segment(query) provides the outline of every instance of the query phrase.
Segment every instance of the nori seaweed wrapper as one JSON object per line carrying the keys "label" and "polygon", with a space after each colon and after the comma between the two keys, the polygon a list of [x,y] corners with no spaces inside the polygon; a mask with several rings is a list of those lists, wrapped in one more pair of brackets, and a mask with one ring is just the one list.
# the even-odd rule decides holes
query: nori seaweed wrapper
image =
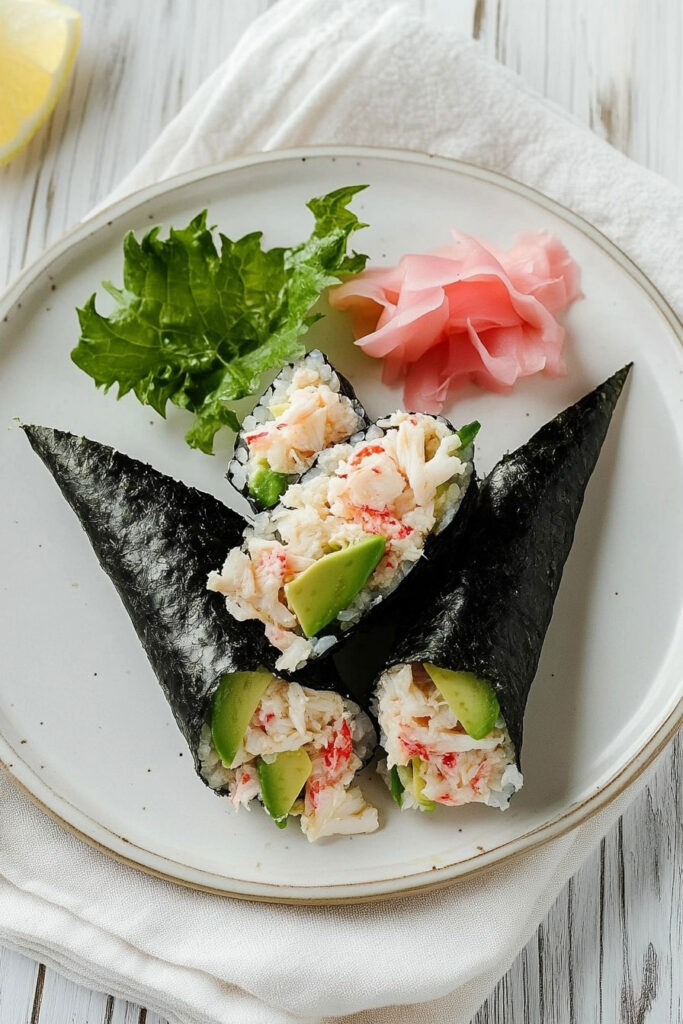
{"label": "nori seaweed wrapper", "polygon": [[[241,542],[244,520],[214,497],[186,485],[104,445],[51,428],[27,425],[23,428],[32,447],[46,465],[83,526],[102,568],[113,581],[196,762],[200,731],[208,715],[211,698],[224,673],[255,670],[262,664],[266,642],[259,622],[238,622],[228,614],[221,596],[206,590],[207,573],[224,558],[226,550]],[[341,689],[339,677],[330,661],[307,673],[296,673],[297,681],[314,688]]]}
{"label": "nori seaweed wrapper", "polygon": [[[307,358],[313,355],[320,358],[331,370],[337,379],[339,386],[338,393],[349,400],[359,420],[358,431],[367,426],[369,421],[365,410],[360,402],[350,381],[337,370],[323,352],[318,349],[313,349],[306,353],[302,358],[283,367],[255,404],[252,411],[252,417],[260,406],[268,404],[281,377],[298,366],[305,364]],[[234,452],[229,464],[226,476],[231,485],[246,499],[254,513],[259,513],[266,507],[250,492],[248,478],[241,486],[238,478],[242,473],[246,474],[246,467],[248,462],[249,448],[244,435],[256,428],[252,427],[246,432],[243,425],[236,437]],[[289,484],[297,482],[301,474],[290,474],[287,479]],[[269,420],[263,425],[273,421]]]}
{"label": "nori seaweed wrapper", "polygon": [[481,486],[458,557],[448,566],[430,601],[414,608],[412,620],[405,619],[406,632],[399,639],[385,667],[405,663],[427,662],[452,671],[467,671],[488,680],[494,687],[519,763],[523,736],[523,718],[530,687],[534,678],[587,485],[597,461],[616,404],[631,366],[627,365],[585,397],[547,423],[523,446],[502,458]]}

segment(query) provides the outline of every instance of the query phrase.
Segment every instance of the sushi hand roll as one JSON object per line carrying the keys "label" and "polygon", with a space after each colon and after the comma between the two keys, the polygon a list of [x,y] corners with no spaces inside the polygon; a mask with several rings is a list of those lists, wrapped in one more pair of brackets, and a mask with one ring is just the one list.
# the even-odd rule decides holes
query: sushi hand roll
{"label": "sushi hand roll", "polygon": [[442,417],[397,412],[373,425],[362,435],[324,451],[300,482],[289,487],[275,508],[258,516],[246,533],[244,545],[230,549],[221,569],[210,574],[208,588],[224,595],[229,613],[238,621],[259,620],[276,654],[275,671],[294,671],[329,650],[376,605],[395,591],[403,579],[447,546],[449,537],[458,530],[457,513],[473,478],[472,441],[479,424],[456,430]]}
{"label": "sushi hand roll", "polygon": [[211,788],[227,794],[235,808],[249,807],[256,798],[281,828],[287,823],[288,814],[299,818],[302,830],[310,841],[333,835],[347,835],[371,832],[378,827],[377,811],[366,802],[358,786],[353,785],[356,774],[373,753],[376,745],[375,731],[368,716],[354,703],[331,691],[314,690],[294,682],[285,682],[263,669],[252,673],[237,673],[224,677],[213,698],[210,715],[202,729],[198,750],[201,775]]}
{"label": "sushi hand roll", "polygon": [[[321,692],[319,687],[340,687],[331,661],[306,675],[307,686],[274,678],[260,668],[266,639],[257,623],[240,623],[226,616],[220,600],[206,589],[207,571],[227,545],[238,543],[245,525],[239,516],[213,497],[189,487],[99,443],[46,427],[24,426],[26,435],[80,520],[101,565],[115,585],[194,758],[196,770],[204,782],[239,805],[258,795],[271,816],[282,825],[290,812],[298,814],[309,840],[332,834],[372,831],[377,825],[377,816],[352,780],[377,745],[375,731],[367,715],[336,692]],[[286,764],[291,758],[299,758],[299,768]]]}
{"label": "sushi hand roll", "polygon": [[278,375],[244,422],[237,437],[234,455],[229,465],[227,476],[235,488],[246,497],[256,513],[275,505],[288,486],[308,470],[319,452],[352,436],[367,426],[365,411],[358,401],[350,383],[333,368],[322,352],[313,349],[300,360],[285,367]]}
{"label": "sushi hand roll", "polygon": [[382,675],[377,693],[377,703],[381,735],[380,741],[388,756],[378,766],[401,809],[435,810],[437,804],[456,805],[478,802],[505,809],[512,794],[522,787],[523,777],[516,761],[516,753],[492,686],[471,673],[443,671],[430,663],[409,661],[390,668]]}
{"label": "sushi hand roll", "polygon": [[424,610],[402,634],[379,680],[376,695],[377,715],[387,760],[381,767],[397,803],[404,808],[434,809],[437,804],[453,805],[480,802],[504,809],[523,781],[520,769],[524,712],[585,493],[630,365],[541,428],[522,448],[502,458],[482,485],[457,557]]}

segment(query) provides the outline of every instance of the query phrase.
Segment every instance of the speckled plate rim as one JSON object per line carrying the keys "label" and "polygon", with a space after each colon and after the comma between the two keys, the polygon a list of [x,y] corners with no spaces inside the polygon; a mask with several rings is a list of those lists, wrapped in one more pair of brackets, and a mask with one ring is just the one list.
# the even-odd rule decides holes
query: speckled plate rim
{"label": "speckled plate rim", "polygon": [[[472,857],[416,874],[402,875],[376,881],[309,887],[271,884],[231,879],[193,868],[149,851],[106,829],[43,782],[4,737],[0,734],[0,765],[43,811],[93,847],[125,864],[165,880],[220,895],[268,902],[309,905],[355,903],[401,897],[440,888],[541,846],[579,826],[607,806],[637,780],[678,731],[683,721],[683,697],[679,697],[673,709],[644,741],[635,755],[591,795],[531,831]],[[112,219],[129,213],[136,207],[191,184],[243,168],[267,162],[338,157],[380,159],[438,167],[495,185],[525,198],[565,220],[604,250],[641,288],[668,323],[679,342],[683,343],[683,325],[658,288],[631,259],[591,223],[542,193],[507,176],[469,163],[408,150],[366,147],[322,146],[248,154],[213,166],[200,168],[149,186],[102,208],[61,237],[20,273],[0,298],[0,320],[18,302],[22,294],[48,266],[73,246],[95,234]]]}

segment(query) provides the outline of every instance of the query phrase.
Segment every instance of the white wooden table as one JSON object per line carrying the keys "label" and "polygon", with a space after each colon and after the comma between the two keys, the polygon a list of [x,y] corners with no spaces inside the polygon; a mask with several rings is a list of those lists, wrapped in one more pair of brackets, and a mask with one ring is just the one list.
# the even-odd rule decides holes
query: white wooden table
{"label": "white wooden table", "polygon": [[[71,1],[83,12],[83,40],[75,74],[53,117],[23,154],[0,172],[0,286],[103,198],[142,155],[164,125],[230,49],[243,30],[273,0],[151,0]],[[599,851],[568,884],[552,911],[476,1017],[476,1024],[679,1024],[683,1021],[683,960],[681,783],[682,737],[661,757],[653,782],[601,844]],[[522,75],[525,80],[637,160],[683,186],[683,5],[677,0],[537,0],[421,0],[429,15],[481,40],[487,51]],[[158,1024],[143,1008],[72,984],[55,971],[0,947],[0,1024]]]}

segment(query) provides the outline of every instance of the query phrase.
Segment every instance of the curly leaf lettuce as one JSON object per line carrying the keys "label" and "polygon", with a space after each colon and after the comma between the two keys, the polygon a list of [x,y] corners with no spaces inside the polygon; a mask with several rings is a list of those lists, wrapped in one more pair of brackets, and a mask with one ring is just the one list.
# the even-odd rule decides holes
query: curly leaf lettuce
{"label": "curly leaf lettuce", "polygon": [[168,239],[160,239],[158,226],[138,241],[131,232],[124,240],[123,286],[120,290],[107,281],[102,285],[117,303],[111,316],[98,313],[94,294],[78,312],[81,336],[70,357],[104,391],[118,384],[118,398],[130,392],[164,417],[168,401],[195,414],[185,440],[193,447],[211,455],[216,432],[224,425],[236,430],[240,424],[230,404],[257,391],[262,373],[300,357],[306,351],[302,336],[317,318],[309,312],[325,288],[365,269],[366,255],[347,251],[349,236],[364,225],[348,207],[354,195],[367,186],[346,186],[307,203],[316,221],[310,238],[294,248],[262,249],[260,231],[234,241],[220,233],[220,252],[216,247],[204,210],[183,229],[170,228]]}

